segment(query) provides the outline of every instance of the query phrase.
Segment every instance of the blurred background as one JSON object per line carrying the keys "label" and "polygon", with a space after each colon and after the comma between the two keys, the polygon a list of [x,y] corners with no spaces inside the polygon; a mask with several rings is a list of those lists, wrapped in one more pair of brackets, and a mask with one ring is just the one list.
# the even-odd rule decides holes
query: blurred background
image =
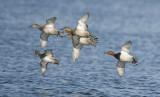
{"label": "blurred background", "polygon": [[[116,97],[114,96],[125,97],[160,96],[160,55],[159,51],[160,47],[159,41],[160,41],[160,1],[158,0],[84,0],[31,0],[3,0],[0,4],[0,61],[0,96],[3,97],[73,97]],[[55,26],[58,30],[65,26],[73,28],[77,27],[77,20],[87,12],[89,12],[90,16],[87,22],[89,31],[100,39],[96,47],[92,46],[84,46],[78,59],[74,65],[72,61],[72,41],[68,38],[60,38],[56,36],[50,36],[47,45],[45,49],[52,49],[55,57],[60,60],[60,66],[50,63],[49,62],[47,70],[44,76],[41,75],[40,64],[40,58],[32,53],[37,50],[42,53],[44,52],[40,47],[40,33],[42,32],[35,28],[30,28],[29,26],[36,23],[36,24],[43,25],[46,23],[46,19],[56,16],[57,18]],[[116,67],[117,60],[113,57],[103,53],[109,50],[119,52],[122,45],[129,40],[133,42],[130,50],[131,54],[139,59],[138,66],[135,66],[130,63],[126,63],[126,70],[124,76],[120,79]]]}

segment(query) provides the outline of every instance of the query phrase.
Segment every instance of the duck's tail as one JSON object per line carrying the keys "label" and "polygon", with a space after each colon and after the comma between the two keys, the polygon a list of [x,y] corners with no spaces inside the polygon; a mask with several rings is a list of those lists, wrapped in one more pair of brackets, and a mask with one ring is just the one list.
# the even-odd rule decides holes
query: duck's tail
{"label": "duck's tail", "polygon": [[54,63],[55,64],[60,65],[59,62],[61,61],[56,59]]}
{"label": "duck's tail", "polygon": [[93,45],[97,43],[98,43],[98,38],[94,37],[91,37],[90,40],[91,40]]}
{"label": "duck's tail", "polygon": [[137,66],[138,66],[137,61],[138,63],[138,58],[134,57],[133,60],[133,62],[132,63]]}

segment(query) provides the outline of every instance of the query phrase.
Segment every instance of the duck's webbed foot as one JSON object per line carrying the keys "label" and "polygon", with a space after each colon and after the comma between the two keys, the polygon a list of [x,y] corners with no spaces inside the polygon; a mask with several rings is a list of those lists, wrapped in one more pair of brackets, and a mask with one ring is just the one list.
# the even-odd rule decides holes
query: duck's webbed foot
{"label": "duck's webbed foot", "polygon": [[92,37],[89,39],[91,40],[93,45],[97,43],[98,43],[98,38]]}

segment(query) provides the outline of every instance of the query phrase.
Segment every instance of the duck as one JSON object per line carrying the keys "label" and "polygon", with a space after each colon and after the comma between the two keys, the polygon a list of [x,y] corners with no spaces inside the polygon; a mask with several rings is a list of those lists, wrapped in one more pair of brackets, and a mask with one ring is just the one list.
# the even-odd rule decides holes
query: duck
{"label": "duck", "polygon": [[[81,37],[77,35],[69,34],[68,33],[65,37],[71,38],[73,42],[73,43],[74,44],[80,43],[84,45],[88,45],[95,46],[96,48],[95,44],[98,43],[98,38],[94,37]],[[76,40],[76,43],[74,43],[75,42]]]}
{"label": "duck", "polygon": [[42,54],[38,51],[34,51],[34,55],[35,54],[39,56],[41,60],[40,64],[41,68],[41,72],[43,76],[44,75],[47,69],[47,64],[49,63],[53,63],[59,65],[59,60],[56,59],[53,55],[52,50],[49,49],[44,51],[46,52]]}
{"label": "duck", "polygon": [[88,32],[88,25],[86,24],[86,20],[87,21],[89,17],[89,13],[88,12],[86,13],[78,20],[78,24],[76,28],[74,29],[69,28],[71,27],[64,27],[60,30],[65,30],[65,32],[69,33],[65,36],[72,39],[73,49],[73,63],[75,63],[80,54],[81,48],[82,50],[83,45],[90,45],[95,46],[96,43],[98,43],[98,38]]}
{"label": "duck", "polygon": [[94,37],[94,35],[93,35],[89,32],[88,31],[88,25],[86,23],[89,17],[89,12],[85,13],[78,21],[78,24],[76,28],[74,29],[72,29],[68,27],[64,27],[60,30],[64,30],[68,33],[74,33],[72,34],[77,35],[83,37]]}
{"label": "duck", "polygon": [[41,49],[44,49],[45,48],[47,44],[48,38],[50,35],[56,35],[62,37],[61,34],[62,33],[64,32],[60,32],[54,27],[55,23],[56,17],[51,17],[53,18],[50,18],[46,20],[46,24],[43,26],[41,26],[37,24],[33,24],[30,26],[28,27],[32,27],[37,28],[43,32],[40,34],[40,37]]}
{"label": "duck", "polygon": [[89,38],[83,37],[76,35],[75,35],[71,33],[69,34],[68,34],[65,36],[72,39],[73,49],[73,63],[75,63],[80,54],[81,48],[82,50],[83,45],[92,45],[96,46],[94,45],[98,42],[98,38],[90,37]]}
{"label": "duck", "polygon": [[120,78],[122,77],[125,71],[125,64],[128,62],[130,62],[137,66],[138,66],[137,61],[138,63],[138,59],[137,58],[132,56],[130,53],[130,48],[132,43],[129,39],[129,41],[125,43],[125,44],[121,46],[121,51],[118,53],[116,53],[112,51],[108,51],[107,54],[114,56],[118,61],[116,65],[117,66],[117,70],[119,74]]}

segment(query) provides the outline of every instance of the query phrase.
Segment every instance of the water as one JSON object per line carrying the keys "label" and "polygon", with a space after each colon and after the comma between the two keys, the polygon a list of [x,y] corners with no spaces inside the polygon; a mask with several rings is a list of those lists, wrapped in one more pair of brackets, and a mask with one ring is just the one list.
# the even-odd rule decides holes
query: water
{"label": "water", "polygon": [[[131,97],[150,96],[148,97],[160,96],[160,64],[160,56],[159,52],[160,44],[159,45],[160,37],[160,23],[159,19],[160,15],[159,11],[160,7],[160,1],[156,0],[123,0],[119,1],[115,0],[100,0],[102,1],[94,0],[90,1],[88,0],[83,1],[73,0],[67,1],[63,0],[41,0],[37,1],[21,0],[4,0],[0,5],[0,34],[0,61],[0,96],[3,97],[72,97],[110,97],[114,96],[125,97]],[[43,52],[40,47],[39,36],[41,32],[37,29],[29,28],[30,25],[36,23],[41,25],[45,24],[46,19],[56,16],[57,18],[55,26],[58,30],[65,26],[75,28],[77,24],[77,20],[86,12],[90,12],[90,17],[87,23],[89,26],[89,31],[100,39],[96,47],[88,46],[90,47],[83,47],[80,56],[74,65],[72,61],[72,48],[71,39],[65,38],[59,38],[55,36],[50,36],[46,49],[53,49],[54,55],[57,59],[61,60],[59,66],[48,64],[48,69],[44,77],[41,75],[40,66],[40,58],[32,53],[36,50]],[[132,40],[131,54],[139,59],[139,67],[135,66],[130,63],[126,63],[126,71],[123,78],[119,78],[116,68],[116,64],[117,60],[111,56],[103,54],[108,50],[112,50],[116,52],[120,52],[120,46],[129,40]]]}

